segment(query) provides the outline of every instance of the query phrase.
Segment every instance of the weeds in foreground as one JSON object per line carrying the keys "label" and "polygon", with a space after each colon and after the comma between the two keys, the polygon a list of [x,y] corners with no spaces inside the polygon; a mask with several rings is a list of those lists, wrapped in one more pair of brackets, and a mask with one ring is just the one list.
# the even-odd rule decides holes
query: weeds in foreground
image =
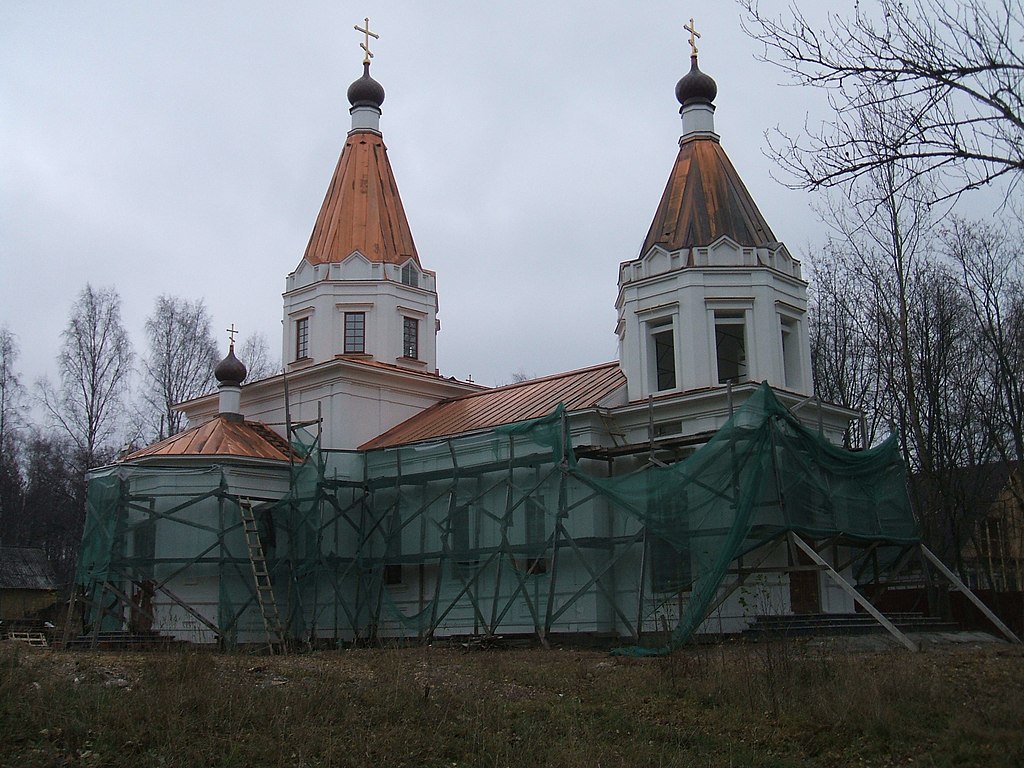
{"label": "weeds in foreground", "polygon": [[0,766],[451,766],[558,765],[564,768],[627,765],[777,766],[866,764],[877,765],[995,766],[1024,764],[1023,708],[1017,697],[1024,682],[1024,653],[1007,647],[914,655],[902,652],[851,654],[793,643],[691,648],[661,659],[626,660],[586,651],[506,651],[467,654],[435,648],[317,653],[297,657],[271,658],[192,652],[157,654],[56,653],[0,644]]}

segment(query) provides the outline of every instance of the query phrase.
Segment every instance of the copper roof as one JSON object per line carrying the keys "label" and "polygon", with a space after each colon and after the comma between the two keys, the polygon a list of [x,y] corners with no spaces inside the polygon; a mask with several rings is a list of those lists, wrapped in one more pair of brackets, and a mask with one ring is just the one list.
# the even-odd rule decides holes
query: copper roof
{"label": "copper roof", "polygon": [[353,131],[348,136],[311,235],[303,258],[312,264],[340,262],[357,250],[370,261],[402,264],[410,258],[420,263],[381,135],[371,131]]}
{"label": "copper roof", "polygon": [[284,461],[298,457],[283,438],[267,426],[259,422],[234,420],[219,415],[211,420],[129,454],[120,461],[125,462],[154,457],[203,457],[216,456]]}
{"label": "copper roof", "polygon": [[683,141],[657,211],[640,253],[644,255],[656,244],[670,251],[699,246],[708,246],[724,234],[742,246],[761,246],[776,242],[774,236],[722,147],[716,139],[702,137]]}
{"label": "copper roof", "polygon": [[626,381],[616,361],[597,366],[510,385],[443,401],[421,412],[361,446],[359,450],[372,450],[480,430],[548,415],[561,403],[570,411],[596,407],[606,398],[625,385]]}

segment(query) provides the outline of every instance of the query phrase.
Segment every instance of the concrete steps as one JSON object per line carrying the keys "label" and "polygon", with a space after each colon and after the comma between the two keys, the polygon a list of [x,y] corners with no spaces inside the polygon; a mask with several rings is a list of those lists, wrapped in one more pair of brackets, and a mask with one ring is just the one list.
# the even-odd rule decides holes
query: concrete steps
{"label": "concrete steps", "polygon": [[[181,642],[154,631],[140,632],[114,631],[105,631],[97,633],[95,648],[107,650],[152,649],[170,648],[181,644]],[[93,647],[93,635],[89,633],[79,635],[69,640],[65,648],[70,649],[86,650]]]}
{"label": "concrete steps", "polygon": [[[885,629],[867,613],[851,613],[847,614],[813,614],[758,616],[753,623],[743,634],[749,638],[780,636],[844,635],[886,633]],[[956,632],[960,628],[954,623],[916,613],[890,613],[885,616],[902,632]]]}

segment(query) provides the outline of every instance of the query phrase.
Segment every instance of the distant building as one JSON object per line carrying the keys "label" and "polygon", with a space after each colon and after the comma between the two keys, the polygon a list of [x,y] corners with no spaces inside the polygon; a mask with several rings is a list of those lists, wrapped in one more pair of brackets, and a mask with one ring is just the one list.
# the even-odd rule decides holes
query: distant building
{"label": "distant building", "polygon": [[15,547],[0,547],[0,621],[6,622],[42,618],[58,603],[58,592],[52,567],[42,549]]}
{"label": "distant building", "polygon": [[962,549],[962,576],[971,587],[994,589],[1000,591],[1024,591],[1024,477],[1018,462],[998,464],[980,468],[986,472],[983,486],[974,498]]}

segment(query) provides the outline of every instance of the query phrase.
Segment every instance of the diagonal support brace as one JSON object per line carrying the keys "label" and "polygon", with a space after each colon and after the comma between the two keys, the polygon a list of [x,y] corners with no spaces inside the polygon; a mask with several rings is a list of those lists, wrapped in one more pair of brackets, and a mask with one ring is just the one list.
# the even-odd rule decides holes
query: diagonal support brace
{"label": "diagonal support brace", "polygon": [[915,652],[919,651],[919,647],[882,614],[830,565],[808,544],[796,534],[791,532],[790,536],[793,543],[828,574],[833,581],[845,591],[891,634],[908,649]]}

